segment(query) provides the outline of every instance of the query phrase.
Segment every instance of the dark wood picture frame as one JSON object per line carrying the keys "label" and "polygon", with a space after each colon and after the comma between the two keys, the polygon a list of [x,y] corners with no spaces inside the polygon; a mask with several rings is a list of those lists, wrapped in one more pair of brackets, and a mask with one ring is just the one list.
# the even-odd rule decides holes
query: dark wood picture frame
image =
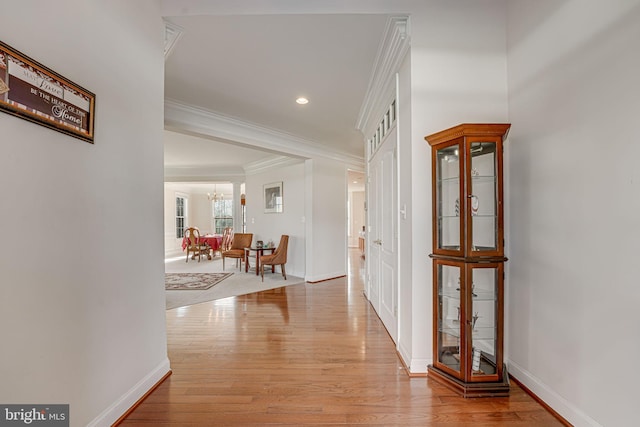
{"label": "dark wood picture frame", "polygon": [[94,143],[95,94],[87,90],[6,44],[0,41],[0,110],[91,143]]}

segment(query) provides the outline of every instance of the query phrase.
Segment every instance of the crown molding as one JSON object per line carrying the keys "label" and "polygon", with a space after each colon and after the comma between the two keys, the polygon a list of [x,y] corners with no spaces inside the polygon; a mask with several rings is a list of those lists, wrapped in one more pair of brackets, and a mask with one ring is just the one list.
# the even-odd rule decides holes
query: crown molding
{"label": "crown molding", "polygon": [[372,135],[387,110],[395,95],[395,75],[398,71],[403,60],[410,47],[410,24],[408,16],[397,16],[388,18],[383,38],[380,44],[370,79],[366,95],[361,108],[356,128],[362,131],[366,140]]}
{"label": "crown molding", "polygon": [[166,61],[179,39],[181,38],[184,33],[184,29],[181,27],[164,19],[165,29],[164,57]]}
{"label": "crown molding", "polygon": [[247,175],[253,175],[271,170],[271,169],[280,168],[292,165],[303,163],[304,159],[288,157],[284,156],[270,157],[272,158],[263,159],[253,162],[244,165],[244,170]]}
{"label": "crown molding", "polygon": [[175,167],[165,167],[164,172],[164,182],[197,182],[201,181],[205,182],[218,181],[244,181],[245,177],[245,171],[240,167],[202,166],[179,166]]}
{"label": "crown molding", "polygon": [[286,133],[215,113],[201,108],[188,105],[172,99],[165,99],[165,128],[170,130],[185,131],[195,135],[202,135],[223,141],[282,155],[304,159],[309,158],[324,158],[362,167],[365,158],[347,153],[334,150],[315,142],[294,136]]}

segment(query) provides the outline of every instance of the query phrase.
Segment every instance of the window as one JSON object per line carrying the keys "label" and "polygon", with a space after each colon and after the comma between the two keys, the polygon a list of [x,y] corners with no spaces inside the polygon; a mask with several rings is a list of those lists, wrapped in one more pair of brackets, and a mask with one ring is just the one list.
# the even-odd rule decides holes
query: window
{"label": "window", "polygon": [[233,200],[214,200],[213,204],[214,222],[215,234],[223,234],[224,229],[228,227],[233,227]]}
{"label": "window", "polygon": [[176,238],[181,238],[184,236],[185,220],[185,198],[177,196],[176,199]]}
{"label": "window", "polygon": [[369,141],[369,152],[368,154],[369,158],[372,158],[378,147],[383,141],[388,132],[393,126],[397,119],[397,110],[396,101],[394,100],[389,107],[386,112],[373,135]]}

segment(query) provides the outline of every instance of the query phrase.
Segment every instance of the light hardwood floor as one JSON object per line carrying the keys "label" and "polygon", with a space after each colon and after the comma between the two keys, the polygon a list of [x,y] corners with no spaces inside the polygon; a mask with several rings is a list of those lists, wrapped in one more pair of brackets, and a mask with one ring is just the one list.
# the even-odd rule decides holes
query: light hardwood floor
{"label": "light hardwood floor", "polygon": [[465,399],[439,384],[424,377],[409,378],[396,353],[394,345],[376,314],[363,295],[362,268],[358,250],[351,250],[349,277],[315,284],[301,284],[167,311],[168,349],[173,374],[149,395],[120,425],[189,426],[230,426],[301,425],[420,426],[552,426],[563,425],[513,382],[510,397]]}

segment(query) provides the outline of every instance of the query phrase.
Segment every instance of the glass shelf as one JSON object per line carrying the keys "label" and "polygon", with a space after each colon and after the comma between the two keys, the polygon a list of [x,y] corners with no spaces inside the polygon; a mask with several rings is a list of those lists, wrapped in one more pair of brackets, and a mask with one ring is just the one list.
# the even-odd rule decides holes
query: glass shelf
{"label": "glass shelf", "polygon": [[460,299],[460,295],[459,290],[443,290],[440,294],[439,292],[439,296],[443,297],[452,298],[458,300]]}
{"label": "glass shelf", "polygon": [[477,176],[472,176],[472,180],[473,182],[484,183],[484,182],[491,183],[495,182],[496,177],[493,175],[475,175]]}
{"label": "glass shelf", "polygon": [[[472,297],[474,301],[495,301],[497,297],[493,291],[477,290],[473,290],[473,295]],[[442,291],[439,295],[440,297],[453,299],[458,300],[460,299],[460,295],[459,290],[453,290],[451,291]]]}
{"label": "glass shelf", "polygon": [[[491,326],[476,325],[473,331],[473,339],[483,341],[494,341],[496,338],[496,328]],[[443,327],[439,327],[438,330],[439,332],[456,338],[460,338],[460,323],[456,321],[452,320],[448,320],[444,322]]]}
{"label": "glass shelf", "polygon": [[494,291],[490,290],[478,290],[474,289],[473,292],[476,295],[472,297],[476,301],[496,301],[497,297],[497,296]]}
{"label": "glass shelf", "polygon": [[[476,215],[472,216],[472,219],[477,219],[475,218],[482,219],[496,219],[497,217],[498,216],[492,214],[488,214],[486,215]],[[442,215],[438,216],[438,219],[451,219],[458,218],[459,220],[460,216],[458,215]]]}
{"label": "glass shelf", "polygon": [[441,178],[437,179],[437,182],[440,183],[454,183],[458,184],[460,182],[460,178],[457,176],[453,176],[455,177],[449,177]]}

